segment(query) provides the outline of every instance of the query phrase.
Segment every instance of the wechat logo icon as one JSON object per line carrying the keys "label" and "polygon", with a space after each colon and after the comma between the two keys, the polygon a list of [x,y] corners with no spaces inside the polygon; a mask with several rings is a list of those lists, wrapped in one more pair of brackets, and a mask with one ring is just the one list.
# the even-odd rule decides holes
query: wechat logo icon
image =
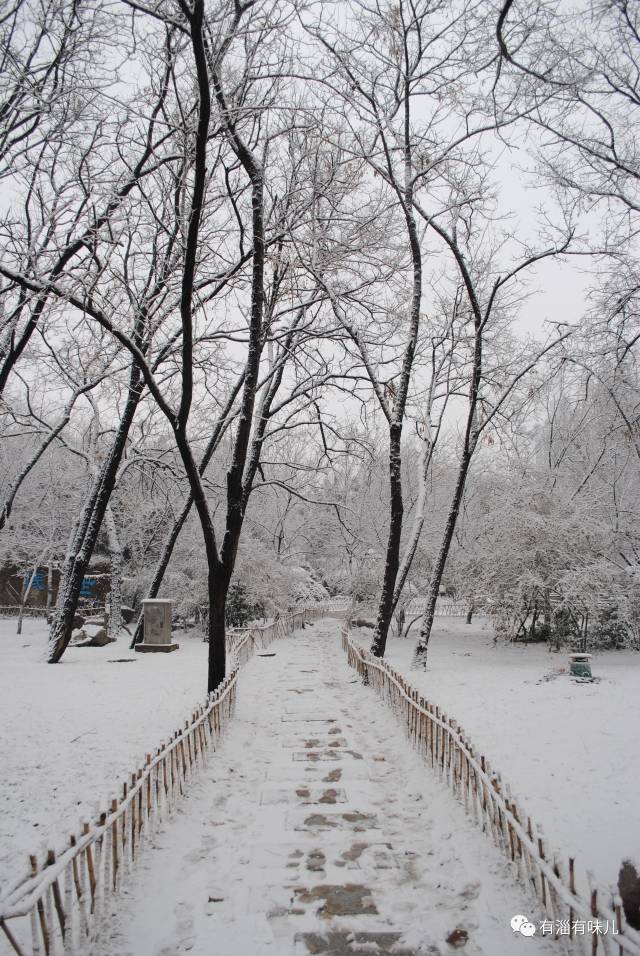
{"label": "wechat logo icon", "polygon": [[519,934],[525,937],[530,937],[534,936],[536,932],[536,928],[534,924],[528,920],[528,918],[522,915],[516,915],[511,920],[511,927],[514,933]]}

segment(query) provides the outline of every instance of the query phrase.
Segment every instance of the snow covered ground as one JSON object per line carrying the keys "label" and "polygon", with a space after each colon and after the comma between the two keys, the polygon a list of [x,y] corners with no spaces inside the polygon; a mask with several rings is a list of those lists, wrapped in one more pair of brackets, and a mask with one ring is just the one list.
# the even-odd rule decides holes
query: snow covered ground
{"label": "snow covered ground", "polygon": [[[640,725],[640,655],[622,651],[595,656],[592,668],[600,681],[590,685],[577,684],[559,670],[567,660],[539,646],[492,648],[492,631],[481,619],[468,628],[460,618],[438,618],[432,642],[429,671],[422,676],[407,670],[414,640],[390,643],[389,658],[426,695],[457,719],[544,830],[548,844],[566,854],[575,853],[579,869],[593,868],[600,883],[614,883],[622,857],[640,858],[640,814],[638,810],[638,729]],[[204,698],[206,647],[198,637],[179,636],[181,650],[171,655],[136,655],[128,650],[128,637],[109,647],[70,650],[56,667],[41,662],[47,627],[39,620],[25,620],[23,636],[15,635],[15,621],[0,621],[0,678],[2,773],[0,780],[0,885],[10,881],[25,868],[26,855],[44,844],[57,848],[85,815],[93,815],[140,760],[183,722],[193,706]],[[123,657],[136,663],[112,663]],[[376,720],[388,720],[375,709]]]}
{"label": "snow covered ground", "polygon": [[530,902],[500,854],[407,743],[401,728],[349,669],[340,648],[336,622],[324,621],[272,646],[275,657],[255,657],[241,674],[237,712],[205,771],[192,784],[189,795],[155,839],[156,846],[144,853],[125,893],[115,900],[94,956],[282,956],[309,954],[384,953],[412,956],[453,952],[462,942],[467,956],[504,956],[519,953],[551,954],[555,946],[545,938],[514,937],[509,921],[517,913],[533,913]]}
{"label": "snow covered ground", "polygon": [[[567,857],[574,854],[579,875],[591,868],[601,886],[615,883],[622,858],[640,859],[640,773],[638,740],[640,733],[640,654],[629,651],[607,651],[594,656],[591,667],[598,682],[584,685],[569,678],[566,654],[551,653],[542,645],[511,645],[494,648],[492,627],[480,617],[469,627],[462,618],[437,618],[429,649],[429,665],[426,674],[408,670],[417,633],[402,641],[390,641],[387,658],[419,691],[462,725],[476,747],[511,786],[516,798],[543,828],[547,844]],[[371,632],[362,631],[363,643],[369,641]]]}
{"label": "snow covered ground", "polygon": [[[22,636],[15,635],[16,620],[0,620],[1,773],[0,778],[0,889],[26,868],[26,855],[44,845],[57,849],[71,832],[77,832],[79,818],[95,814],[98,799],[103,810],[107,800],[142,759],[188,717],[191,708],[206,697],[206,645],[195,634],[190,638],[178,632],[179,651],[169,654],[142,655],[129,651],[126,631],[118,642],[103,648],[68,649],[60,665],[44,664],[41,653],[46,641],[46,623],[41,619],[25,619]],[[134,662],[112,662],[124,658]]]}

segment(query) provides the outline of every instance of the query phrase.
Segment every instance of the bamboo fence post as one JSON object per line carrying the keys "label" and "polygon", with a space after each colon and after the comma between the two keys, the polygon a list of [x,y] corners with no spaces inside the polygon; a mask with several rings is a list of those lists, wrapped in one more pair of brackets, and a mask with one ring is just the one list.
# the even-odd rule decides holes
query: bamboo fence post
{"label": "bamboo fence post", "polygon": [[[68,881],[68,887],[70,892],[75,887],[76,902],[79,914],[78,927],[78,937],[86,936],[88,931],[88,916],[86,904],[86,899],[85,884],[82,862],[82,857],[73,856],[70,865],[71,877]],[[73,904],[72,891],[66,895],[67,911],[71,920],[73,912]],[[75,835],[70,835],[70,848],[75,847],[77,843]],[[70,935],[73,936],[73,928],[71,925],[70,930]],[[67,889],[66,883],[64,888]]]}
{"label": "bamboo fence post", "polygon": [[[623,917],[622,902],[618,893],[616,892],[613,899],[613,909],[615,917],[615,928],[619,934],[623,929]],[[618,941],[619,956],[623,956],[623,945]]]}
{"label": "bamboo fence post", "polygon": [[[3,918],[0,918],[0,926],[16,954],[19,956],[25,956],[24,950],[20,946]],[[36,951],[34,949],[34,956]]]}
{"label": "bamboo fence post", "polygon": [[507,831],[507,839],[508,851],[512,867],[517,872],[514,834],[512,829],[511,818],[512,812],[511,793],[508,783],[505,787],[504,795],[506,811],[505,820]]}
{"label": "bamboo fence post", "polygon": [[[82,857],[78,858],[75,854],[71,860],[70,864],[71,872],[71,878],[68,882],[70,890],[72,886],[74,887],[76,900],[80,914],[80,923],[82,927],[86,920],[85,892],[82,885],[81,868]],[[72,850],[77,844],[76,836],[72,833],[69,838],[69,845]],[[71,913],[73,902],[69,893],[69,899],[66,900],[69,912]],[[67,890],[67,882],[65,882],[65,890]]]}
{"label": "bamboo fence post", "polygon": [[[89,882],[89,888],[91,900],[91,905],[90,912],[94,913],[96,892],[96,875],[93,857],[92,845],[89,842],[84,853],[86,863]],[[84,821],[83,826],[83,836],[88,836],[90,831],[90,825],[88,821]]]}
{"label": "bamboo fence post", "polygon": [[471,795],[471,767],[469,757],[469,749],[465,731],[460,727],[461,743],[464,762],[464,778],[463,785],[465,808],[466,812],[470,813]]}
{"label": "bamboo fence post", "polygon": [[162,770],[163,776],[167,783],[167,787],[168,801],[172,807],[182,790],[179,759],[181,758],[174,736],[170,742],[170,748],[163,761]]}
{"label": "bamboo fence post", "polygon": [[[49,938],[49,933],[44,905],[42,898],[38,898],[36,906],[38,917],[38,926],[42,939],[45,956],[49,956],[50,951]],[[38,867],[37,858],[34,854],[29,856],[31,873],[34,878],[38,873]],[[34,945],[34,951],[37,949]]]}
{"label": "bamboo fence post", "polygon": [[[554,857],[554,872],[561,884],[566,887],[567,883],[561,862],[561,861]],[[554,896],[557,915],[557,919],[562,919],[564,912],[564,902],[561,896],[557,894],[554,889]],[[557,932],[554,934],[556,939],[558,935]]]}
{"label": "bamboo fence post", "polygon": [[[110,828],[111,838],[111,866],[112,888],[115,892],[117,886],[119,863],[118,820],[116,816],[112,821]],[[113,798],[111,802],[111,813],[115,814],[118,807],[117,799]]]}
{"label": "bamboo fence post", "polygon": [[48,938],[48,953],[55,954],[57,950],[56,941],[56,935],[55,922],[53,914],[53,902],[52,898],[51,887],[47,886],[44,892],[42,900]]}
{"label": "bamboo fence post", "polygon": [[[561,915],[557,891],[550,880],[547,880],[547,889],[548,903],[550,915],[550,919],[555,922]],[[559,878],[560,872],[556,857],[554,856],[551,868],[555,876]],[[545,858],[549,864],[548,854]]]}
{"label": "bamboo fence post", "polygon": [[433,752],[434,766],[439,770],[439,765],[440,755],[439,751],[440,745],[440,726],[439,722],[440,718],[440,711],[438,706],[436,704],[434,717],[435,717],[433,729],[434,730],[435,738]]}
{"label": "bamboo fence post", "polygon": [[107,815],[105,811],[100,811],[98,819],[98,825],[101,834],[96,843],[96,856],[95,860],[96,880],[96,889],[93,909],[92,914],[96,920],[101,910],[106,890],[109,885],[109,866],[108,843],[105,828]]}
{"label": "bamboo fence post", "polygon": [[[591,874],[589,874],[590,896],[590,907],[593,920],[597,920],[598,914],[598,891],[593,885]],[[592,956],[597,956],[598,944],[598,934],[592,931],[592,943],[591,950]]]}
{"label": "bamboo fence post", "polygon": [[137,807],[138,829],[138,842],[141,847],[144,836],[145,817],[144,812],[144,792],[145,780],[143,768],[138,768],[136,778],[138,790],[137,791]]}
{"label": "bamboo fence post", "polygon": [[[516,857],[518,876],[521,881],[527,882],[526,862],[524,856],[524,852],[522,842],[519,834],[514,831],[514,837]],[[517,824],[521,826],[520,816],[515,796],[511,794],[511,813]]]}
{"label": "bamboo fence post", "polygon": [[[51,894],[60,929],[60,934],[64,942],[66,932],[66,928],[67,920],[62,901],[62,896],[58,879],[56,877],[51,884]],[[53,849],[47,851],[46,866],[54,866],[56,862],[56,855]]]}
{"label": "bamboo fence post", "polygon": [[[541,901],[545,915],[548,915],[548,899],[547,884],[545,876],[541,868],[539,868],[541,896]],[[542,828],[538,825],[536,825],[536,841],[538,849],[538,855],[540,860],[545,860],[544,840],[543,837]]]}
{"label": "bamboo fence post", "polygon": [[130,787],[133,792],[133,798],[131,802],[130,825],[130,845],[131,861],[134,862],[136,849],[137,821],[137,805],[138,795],[135,789],[136,787],[136,775],[132,773]]}
{"label": "bamboo fence post", "polygon": [[123,785],[122,808],[122,822],[121,829],[122,857],[121,870],[126,873],[127,870],[128,826],[128,822],[126,801],[128,793],[128,785],[126,780]]}
{"label": "bamboo fence post", "polygon": [[183,741],[186,735],[187,763],[187,772],[189,776],[194,759],[194,756],[192,746],[191,735],[189,732],[189,724],[190,723],[186,722],[185,727],[183,734]]}
{"label": "bamboo fence post", "polygon": [[75,882],[73,878],[73,866],[74,860],[72,859],[65,864],[62,874],[62,905],[65,916],[65,932],[63,941],[65,953],[70,954],[74,956],[75,950],[74,939],[77,922],[74,900]]}
{"label": "bamboo fence post", "polygon": [[[497,817],[497,829],[499,841],[499,845],[506,856],[507,853],[508,836],[507,833],[507,824],[505,815],[496,798],[494,796],[494,804]],[[492,779],[492,783],[495,794],[503,797],[502,781],[500,775],[495,773]]]}

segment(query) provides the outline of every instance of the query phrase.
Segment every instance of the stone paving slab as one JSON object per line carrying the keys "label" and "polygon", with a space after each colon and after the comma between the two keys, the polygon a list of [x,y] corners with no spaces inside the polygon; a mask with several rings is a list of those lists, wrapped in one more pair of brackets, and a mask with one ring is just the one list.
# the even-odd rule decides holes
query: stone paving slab
{"label": "stone paving slab", "polygon": [[[338,766],[326,766],[326,764],[310,763],[303,768],[304,782],[319,782],[338,783],[347,780],[367,780],[370,776],[370,767],[366,762],[355,762],[345,763]],[[300,778],[300,769],[299,762],[289,762],[285,764],[277,764],[267,768],[265,779],[272,781],[293,781],[297,783]]]}
{"label": "stone paving slab", "polygon": [[297,804],[303,806],[315,805],[324,806],[347,802],[347,795],[344,789],[327,786],[323,788],[311,787],[303,783],[291,788],[275,787],[266,787],[262,789],[260,801],[263,805],[268,803],[290,805],[294,798]]}
{"label": "stone paving slab", "polygon": [[352,956],[358,952],[372,956],[379,954],[390,954],[390,956],[417,956],[416,951],[402,947],[398,948],[398,942],[401,938],[401,934],[392,932],[364,932],[334,931],[326,934],[316,933],[304,933],[296,935],[296,956]]}
{"label": "stone paving slab", "polygon": [[317,711],[315,712],[306,712],[284,711],[281,717],[281,721],[290,723],[301,724],[306,722],[311,723],[317,722],[318,723],[329,724],[336,723],[338,719],[336,716],[330,717]]}

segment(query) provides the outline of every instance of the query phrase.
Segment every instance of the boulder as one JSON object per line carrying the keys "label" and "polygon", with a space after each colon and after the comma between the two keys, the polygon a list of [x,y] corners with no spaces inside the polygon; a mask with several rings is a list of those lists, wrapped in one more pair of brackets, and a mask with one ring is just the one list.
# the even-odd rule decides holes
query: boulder
{"label": "boulder", "polygon": [[86,629],[79,633],[84,633],[85,639],[78,643],[76,646],[87,647],[99,647],[106,646],[107,644],[115,642],[115,638],[109,637],[105,628],[101,627],[87,632]]}

